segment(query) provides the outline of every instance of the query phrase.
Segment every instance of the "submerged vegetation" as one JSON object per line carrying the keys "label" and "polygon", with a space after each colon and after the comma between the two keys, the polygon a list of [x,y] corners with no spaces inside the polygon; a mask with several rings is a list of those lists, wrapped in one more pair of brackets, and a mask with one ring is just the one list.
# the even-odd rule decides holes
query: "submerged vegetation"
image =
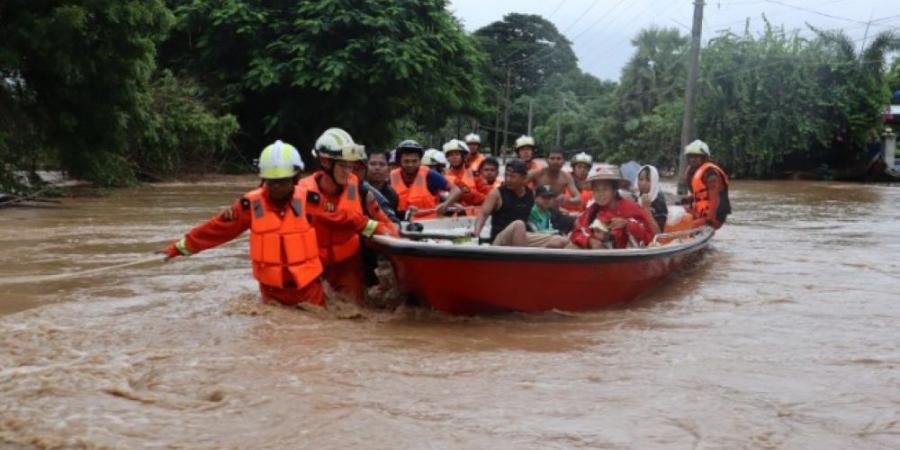
{"label": "submerged vegetation", "polygon": [[[603,81],[581,71],[568,38],[546,19],[536,15],[513,14],[468,34],[441,0],[320,0],[307,2],[163,0],[120,0],[39,2],[11,0],[0,5],[0,179],[0,191],[25,190],[18,172],[54,167],[104,186],[114,186],[208,171],[246,170],[261,146],[279,137],[305,148],[322,129],[338,123],[368,145],[387,147],[402,137],[414,136],[433,144],[477,129],[495,153],[529,128],[529,116],[539,147],[589,151],[599,158],[614,161],[638,159],[665,167],[672,167],[678,151],[689,38],[675,28],[636,29],[632,55],[618,81]],[[722,33],[710,40],[702,50],[696,130],[716,151],[715,157],[737,176],[769,177],[785,170],[853,162],[879,133],[880,111],[900,85],[900,60],[887,61],[900,46],[897,34],[879,33],[862,50],[842,32],[813,29],[793,32],[767,23],[763,32]]]}

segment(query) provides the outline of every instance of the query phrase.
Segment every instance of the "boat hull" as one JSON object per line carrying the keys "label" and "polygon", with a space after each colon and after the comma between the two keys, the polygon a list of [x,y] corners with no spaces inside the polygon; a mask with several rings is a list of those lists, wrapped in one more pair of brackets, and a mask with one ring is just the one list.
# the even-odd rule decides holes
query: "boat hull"
{"label": "boat hull", "polygon": [[551,310],[580,311],[594,309],[629,301],[657,285],[669,275],[682,267],[706,247],[712,234],[711,230],[687,243],[659,249],[605,250],[556,250],[479,246],[431,245],[381,237],[374,242],[377,249],[389,258],[394,268],[401,291],[423,301],[443,312],[466,315],[510,311],[533,313]]}

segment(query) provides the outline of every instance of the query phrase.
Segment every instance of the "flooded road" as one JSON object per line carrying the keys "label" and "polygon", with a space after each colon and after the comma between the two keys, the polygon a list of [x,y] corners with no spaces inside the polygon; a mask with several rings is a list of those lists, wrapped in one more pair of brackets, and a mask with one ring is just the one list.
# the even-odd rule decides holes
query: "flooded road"
{"label": "flooded road", "polygon": [[[376,449],[473,448],[555,449],[574,448],[835,448],[897,449],[900,443],[900,187],[808,182],[734,182],[732,200],[736,211],[697,266],[626,307],[587,313],[455,318],[411,307],[396,312],[316,313],[259,304],[243,241],[165,264],[154,261],[132,265],[253,187],[253,178],[236,178],[217,183],[158,185],[114,192],[111,197],[66,200],[62,209],[13,209],[0,212],[0,423],[0,448],[357,448]],[[41,277],[120,265],[119,269],[69,278]]]}

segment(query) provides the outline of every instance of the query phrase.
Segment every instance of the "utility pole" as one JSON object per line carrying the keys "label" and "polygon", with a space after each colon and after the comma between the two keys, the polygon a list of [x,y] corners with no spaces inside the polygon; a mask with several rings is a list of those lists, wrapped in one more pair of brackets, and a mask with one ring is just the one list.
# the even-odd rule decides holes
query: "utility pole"
{"label": "utility pole", "polygon": [[528,123],[527,133],[530,137],[532,134],[532,128],[533,106],[533,98],[530,98],[529,101]]}
{"label": "utility pole", "polygon": [[686,159],[683,148],[695,138],[694,121],[696,90],[699,68],[699,58],[701,42],[703,9],[704,5],[703,0],[694,0],[694,7],[691,46],[686,89],[685,94],[685,110],[683,120],[682,132],[678,160],[678,194],[683,195],[687,193],[686,166]]}
{"label": "utility pole", "polygon": [[510,97],[511,70],[508,66],[507,71],[507,78],[506,82],[505,103],[504,123],[503,136],[503,148],[507,148],[508,138],[508,123],[509,119]]}
{"label": "utility pole", "polygon": [[870,19],[867,23],[863,39],[858,53],[859,57],[859,65],[862,66],[863,62],[863,58],[862,56],[865,49],[867,38],[872,21],[872,18],[870,14]]}

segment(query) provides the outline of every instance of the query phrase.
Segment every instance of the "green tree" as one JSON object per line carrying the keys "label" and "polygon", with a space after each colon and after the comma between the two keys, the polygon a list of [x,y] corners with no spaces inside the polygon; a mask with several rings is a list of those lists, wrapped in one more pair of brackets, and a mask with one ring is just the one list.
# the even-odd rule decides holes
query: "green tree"
{"label": "green tree", "polygon": [[656,106],[683,97],[686,73],[686,59],[689,41],[687,36],[682,34],[675,28],[660,28],[653,27],[640,30],[638,34],[631,42],[636,50],[623,69],[618,93],[620,113],[630,116],[650,113]]}
{"label": "green tree", "polygon": [[549,78],[556,74],[562,74],[577,69],[577,60],[571,47],[571,42],[557,30],[554,24],[538,15],[512,13],[504,16],[503,20],[494,22],[477,30],[474,34],[487,54],[492,68],[491,81],[494,86],[506,86],[507,68],[511,75],[511,98],[532,93],[544,86]]}
{"label": "green tree", "polygon": [[[119,184],[134,181],[134,171],[127,154],[130,134],[140,133],[149,99],[149,83],[155,68],[155,46],[172,22],[172,17],[161,0],[81,0],[53,1],[9,0],[0,4],[0,33],[4,38],[0,45],[0,78],[16,80],[21,90],[15,97],[45,140],[27,151],[36,152],[47,150],[41,143],[58,150],[62,162],[73,174],[104,184]],[[9,90],[8,82],[0,90]]]}
{"label": "green tree", "polygon": [[615,93],[615,102],[611,112],[615,120],[603,121],[604,127],[599,134],[605,137],[605,144],[600,149],[601,158],[616,162],[623,162],[633,159],[655,164],[662,167],[671,167],[678,148],[683,104],[682,100],[686,74],[686,56],[689,39],[675,28],[651,28],[641,29],[631,42],[635,51],[622,70],[621,81]]}
{"label": "green tree", "polygon": [[[577,61],[568,39],[558,31],[554,24],[538,15],[512,13],[504,16],[503,20],[494,22],[475,31],[474,35],[487,58],[480,70],[487,79],[487,99],[493,106],[492,111],[479,117],[481,123],[490,128],[496,125],[501,129],[507,106],[511,115],[509,128],[513,140],[516,136],[514,130],[527,131],[527,102],[524,107],[525,121],[522,121],[521,99],[526,95],[533,96],[541,89],[551,83],[554,76],[577,71]],[[494,132],[486,136],[489,142],[493,142]],[[506,104],[508,84],[510,104]],[[502,130],[493,130],[498,133]],[[502,143],[502,138],[497,140]]]}
{"label": "green tree", "polygon": [[614,104],[614,93],[617,87],[616,83],[601,80],[577,69],[567,73],[550,77],[546,85],[533,96],[524,96],[518,99],[513,109],[514,123],[527,123],[527,110],[529,101],[533,101],[534,123],[538,125],[534,133],[538,143],[545,148],[555,147],[557,124],[560,132],[560,146],[569,153],[584,151],[595,154],[603,153],[610,144],[606,135],[606,130],[612,118],[612,108]]}
{"label": "green tree", "polygon": [[179,173],[191,173],[195,174],[221,169],[230,156],[226,151],[231,149],[230,137],[238,130],[237,119],[232,115],[218,116],[212,113],[200,97],[199,88],[192,80],[176,79],[170,71],[162,70],[152,83],[151,99],[143,133],[131,140],[129,151],[130,158],[140,176],[152,180],[162,180]]}
{"label": "green tree", "polygon": [[900,50],[900,36],[892,32],[882,32],[876,35],[862,51],[857,51],[855,43],[842,31],[826,31],[814,29],[818,37],[817,44],[821,46],[830,60],[835,62],[820,73],[820,86],[840,107],[830,109],[828,119],[841,125],[833,145],[838,152],[837,156],[844,162],[856,160],[862,156],[860,150],[872,141],[878,139],[881,123],[880,113],[891,97],[886,59],[887,55],[894,51]]}
{"label": "green tree", "polygon": [[893,99],[893,103],[900,103],[900,99],[896,93],[900,91],[900,56],[896,56],[894,59],[887,77],[887,82],[890,90],[894,95]]}
{"label": "green tree", "polygon": [[164,47],[164,60],[180,73],[189,75],[207,88],[206,96],[219,99],[238,117],[243,133],[242,143],[248,154],[254,154],[267,142],[281,137],[305,150],[325,127],[343,126],[361,142],[372,145],[393,145],[395,129],[410,120],[423,128],[439,128],[449,115],[478,113],[482,99],[482,84],[476,73],[482,58],[474,43],[446,8],[445,0],[413,0],[402,2],[387,0],[331,0],[309,1],[239,0],[219,1],[169,0],[179,20],[175,30]]}

